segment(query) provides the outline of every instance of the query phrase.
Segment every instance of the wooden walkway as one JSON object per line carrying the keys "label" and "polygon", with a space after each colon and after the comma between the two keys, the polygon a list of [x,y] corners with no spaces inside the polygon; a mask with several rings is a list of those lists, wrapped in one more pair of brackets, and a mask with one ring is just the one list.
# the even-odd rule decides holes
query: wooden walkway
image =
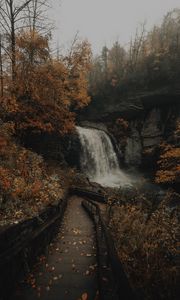
{"label": "wooden walkway", "polygon": [[68,205],[58,234],[55,241],[50,245],[48,255],[41,256],[38,263],[35,266],[33,270],[24,281],[19,284],[16,290],[16,294],[13,296],[13,300],[34,300],[38,299],[47,300],[92,300],[97,299],[98,290],[96,249],[95,232],[93,223],[81,205],[82,199],[76,196],[72,196],[68,201]]}

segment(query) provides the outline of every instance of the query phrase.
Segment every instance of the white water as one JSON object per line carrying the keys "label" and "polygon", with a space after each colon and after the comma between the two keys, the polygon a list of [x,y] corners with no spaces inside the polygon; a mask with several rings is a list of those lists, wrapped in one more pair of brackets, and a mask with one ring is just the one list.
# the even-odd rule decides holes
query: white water
{"label": "white water", "polygon": [[108,135],[104,131],[91,128],[76,127],[78,132],[83,150],[81,156],[81,169],[91,181],[96,182],[104,186],[114,187],[118,187],[122,186],[131,185],[130,179],[128,177],[121,169],[120,171],[119,163],[111,141]]}

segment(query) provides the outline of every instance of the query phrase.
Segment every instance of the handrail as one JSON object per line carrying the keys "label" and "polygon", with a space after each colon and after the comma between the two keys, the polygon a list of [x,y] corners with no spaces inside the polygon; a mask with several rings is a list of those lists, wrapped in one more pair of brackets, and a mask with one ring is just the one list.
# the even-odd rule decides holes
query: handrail
{"label": "handrail", "polygon": [[[113,286],[114,294],[116,291],[118,299],[114,295],[114,298],[105,298],[104,295],[101,295],[102,300],[107,299],[111,299],[135,300],[136,298],[125,273],[122,265],[120,261],[116,250],[114,244],[112,237],[105,223],[100,210],[99,206],[95,203],[88,199],[89,200],[83,200],[82,203],[83,206],[88,212],[93,219],[95,223],[96,227],[96,231],[99,231],[99,235],[101,239],[105,239],[105,242],[107,250],[108,256],[108,260],[112,270],[114,281]],[[103,240],[101,240],[97,242],[101,245],[102,241]],[[99,253],[100,256],[103,253]],[[103,279],[99,278],[101,282],[101,280]],[[103,284],[102,281],[100,285]]]}
{"label": "handrail", "polygon": [[85,197],[87,197],[91,199],[95,200],[102,203],[106,203],[107,201],[107,200],[106,196],[101,193],[96,192],[81,188],[75,187],[74,187],[70,189],[70,193],[74,195]]}
{"label": "handrail", "polygon": [[[10,260],[22,250],[34,239],[39,235],[46,229],[58,220],[61,216],[63,212],[66,205],[67,197],[67,196],[55,207],[49,208],[49,216],[47,216],[47,219],[43,220],[44,213],[38,217],[40,218],[34,217],[34,218],[11,227],[5,231],[4,231],[0,237],[1,242],[0,257],[0,265],[4,265],[6,262]],[[14,230],[16,238],[15,239],[11,239],[10,235],[13,231]],[[4,243],[4,248],[3,246]]]}

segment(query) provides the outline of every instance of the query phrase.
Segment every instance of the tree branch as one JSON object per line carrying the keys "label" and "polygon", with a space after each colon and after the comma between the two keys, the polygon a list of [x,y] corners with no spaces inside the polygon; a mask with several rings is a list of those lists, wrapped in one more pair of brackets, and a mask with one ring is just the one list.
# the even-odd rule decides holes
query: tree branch
{"label": "tree branch", "polygon": [[32,0],[29,0],[27,1],[18,8],[15,8],[14,15],[15,19],[19,14]]}

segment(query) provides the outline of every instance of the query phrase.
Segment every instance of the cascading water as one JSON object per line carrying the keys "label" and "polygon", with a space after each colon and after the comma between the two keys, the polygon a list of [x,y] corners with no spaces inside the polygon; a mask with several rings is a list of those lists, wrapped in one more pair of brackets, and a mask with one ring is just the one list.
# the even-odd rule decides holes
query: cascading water
{"label": "cascading water", "polygon": [[90,128],[77,127],[77,129],[80,139],[82,147],[81,164],[82,171],[86,174],[90,180],[98,183],[104,186],[114,187],[118,187],[127,185],[131,185],[130,179],[120,169],[117,157],[115,152],[111,141],[108,135],[104,131],[96,129]]}

